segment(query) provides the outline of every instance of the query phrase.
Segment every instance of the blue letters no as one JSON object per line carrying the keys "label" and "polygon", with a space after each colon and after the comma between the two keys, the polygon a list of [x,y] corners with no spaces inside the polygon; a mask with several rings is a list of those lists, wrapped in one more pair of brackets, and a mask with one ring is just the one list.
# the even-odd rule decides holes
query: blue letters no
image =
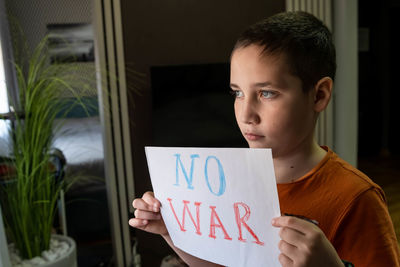
{"label": "blue letters no", "polygon": [[[214,156],[208,156],[206,160],[205,167],[205,178],[210,192],[217,196],[219,196],[223,194],[225,190],[226,185],[224,173],[223,168],[219,160]],[[220,185],[219,190],[217,193],[213,192],[213,191],[209,182],[208,173],[207,168],[208,170],[208,162],[211,158],[216,160],[217,164],[218,164],[219,176]]]}
{"label": "blue letters no", "polygon": [[186,180],[188,185],[188,189],[194,189],[193,185],[192,187],[193,176],[194,164],[194,160],[195,158],[199,158],[199,156],[198,154],[194,154],[190,156],[191,158],[190,177],[188,177],[187,173],[180,158],[180,154],[174,154],[174,155],[176,158],[176,183],[173,185],[178,186],[179,186],[179,178],[178,163],[180,164],[181,168]]}

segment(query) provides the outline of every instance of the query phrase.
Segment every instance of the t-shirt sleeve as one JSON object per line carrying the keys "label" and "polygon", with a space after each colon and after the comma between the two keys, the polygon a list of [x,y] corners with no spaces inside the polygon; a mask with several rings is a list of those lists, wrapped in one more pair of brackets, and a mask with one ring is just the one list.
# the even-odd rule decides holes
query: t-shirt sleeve
{"label": "t-shirt sleeve", "polygon": [[356,267],[369,266],[400,266],[399,257],[399,248],[391,219],[388,211],[383,192],[376,188],[371,188],[360,194],[349,206],[344,213],[338,219],[339,221],[335,236],[332,242],[340,257],[344,260],[352,262]]}

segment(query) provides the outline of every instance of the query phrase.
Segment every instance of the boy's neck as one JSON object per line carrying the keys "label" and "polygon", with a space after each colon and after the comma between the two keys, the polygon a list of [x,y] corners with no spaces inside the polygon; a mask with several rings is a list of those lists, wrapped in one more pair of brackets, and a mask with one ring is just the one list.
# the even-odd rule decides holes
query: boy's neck
{"label": "boy's neck", "polygon": [[327,152],[322,148],[314,141],[308,146],[300,149],[299,149],[287,156],[277,157],[273,158],[276,178],[278,184],[290,183],[295,181],[302,177],[316,166],[325,156]]}

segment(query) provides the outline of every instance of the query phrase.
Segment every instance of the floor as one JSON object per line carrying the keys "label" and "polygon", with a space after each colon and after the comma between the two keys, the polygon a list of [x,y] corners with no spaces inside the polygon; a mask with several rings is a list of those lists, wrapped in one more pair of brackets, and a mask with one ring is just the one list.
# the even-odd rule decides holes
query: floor
{"label": "floor", "polygon": [[110,267],[114,266],[112,262],[112,253],[113,253],[111,240],[98,240],[93,242],[77,241],[77,258],[79,267]]}
{"label": "floor", "polygon": [[358,168],[366,174],[376,183],[381,186],[384,191],[386,195],[389,212],[392,218],[395,229],[397,235],[397,239],[400,245],[400,156],[393,156],[388,155],[384,156],[377,156],[373,157],[359,158]]}

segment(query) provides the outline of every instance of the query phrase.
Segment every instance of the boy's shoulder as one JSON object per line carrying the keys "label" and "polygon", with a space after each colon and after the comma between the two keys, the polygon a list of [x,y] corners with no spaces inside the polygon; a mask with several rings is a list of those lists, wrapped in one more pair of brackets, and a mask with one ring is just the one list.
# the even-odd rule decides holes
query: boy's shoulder
{"label": "boy's shoulder", "polygon": [[317,171],[325,181],[328,180],[336,185],[342,191],[349,191],[353,194],[360,194],[368,190],[373,189],[384,197],[382,189],[369,177],[364,173],[341,158],[334,152],[330,149],[326,147],[323,148],[327,150],[326,163]]}

